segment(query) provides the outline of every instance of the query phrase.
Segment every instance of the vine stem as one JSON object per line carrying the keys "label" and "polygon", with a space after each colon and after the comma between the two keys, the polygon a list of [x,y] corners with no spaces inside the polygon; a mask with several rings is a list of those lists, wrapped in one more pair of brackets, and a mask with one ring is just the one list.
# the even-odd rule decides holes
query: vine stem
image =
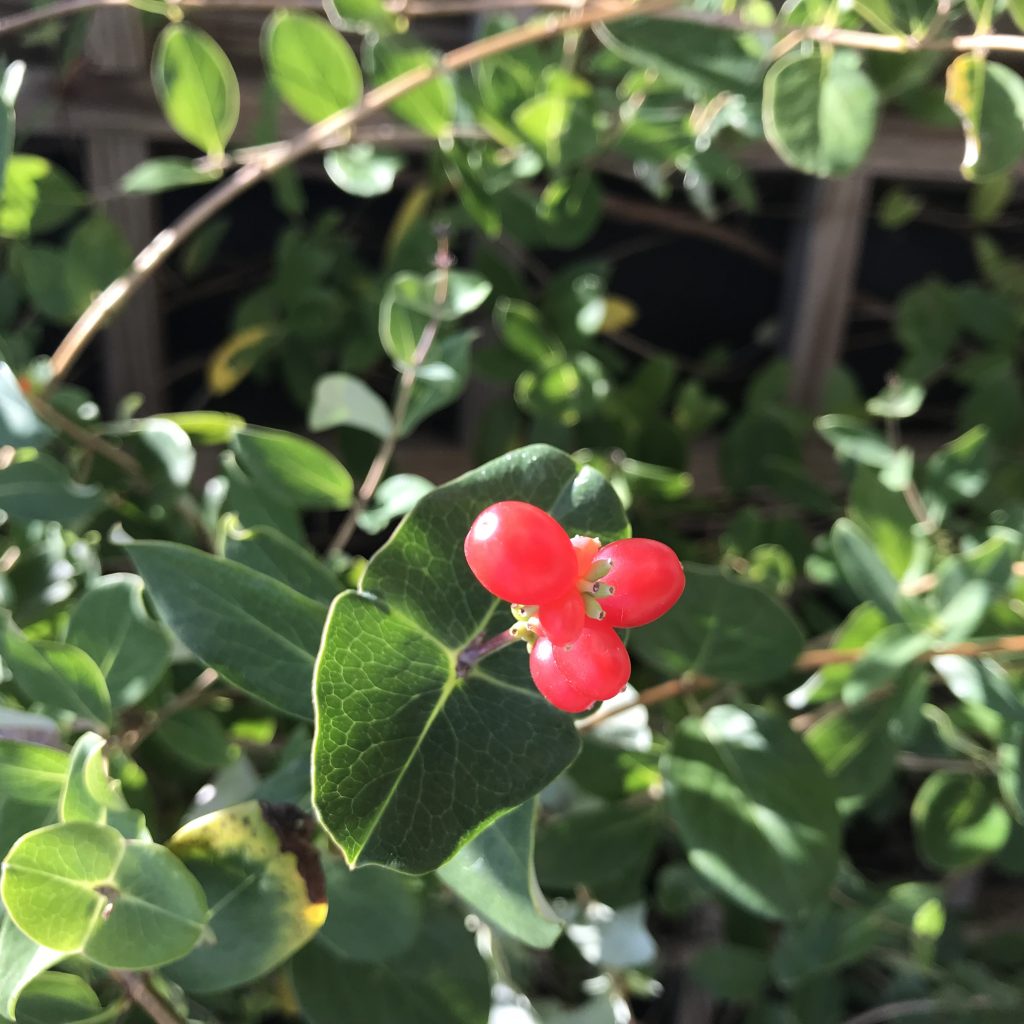
{"label": "vine stem", "polygon": [[93,300],[59,344],[50,361],[52,387],[68,373],[106,320],[119,309],[186,239],[239,196],[275,172],[320,149],[328,141],[337,146],[337,135],[412,91],[440,77],[499,54],[579,28],[665,10],[675,5],[679,0],[635,0],[528,22],[446,52],[436,64],[414,68],[368,91],[357,105],[344,109],[315,124],[293,138],[267,148],[261,160],[248,163],[212,189],[141,250],[126,273],[117,278]]}
{"label": "vine stem", "polygon": [[[577,723],[579,731],[587,731],[604,721],[637,706],[651,706],[682,695],[713,688],[723,681],[711,676],[688,673],[682,676],[660,683],[641,692],[632,701],[598,711]],[[1024,655],[1024,635],[1009,635],[985,641],[970,641],[939,646],[922,654],[915,661],[925,662],[938,655],[956,655],[964,657],[978,657],[984,655]],[[814,671],[831,665],[852,663],[861,659],[867,652],[867,647],[852,648],[810,648],[803,651],[793,664],[795,671]]]}
{"label": "vine stem", "polygon": [[184,1020],[156,993],[145,975],[130,971],[112,971],[112,976],[120,984],[128,998],[156,1024],[185,1024]]}
{"label": "vine stem", "polygon": [[[355,531],[359,514],[366,509],[390,464],[403,433],[418,372],[429,354],[440,327],[440,317],[432,317],[424,327],[408,365],[402,371],[393,408],[391,429],[382,442],[360,486],[354,501],[327,548],[327,553],[340,552],[346,547]],[[436,306],[441,307],[447,299],[449,279],[448,273],[452,262],[447,235],[440,235],[434,263],[439,272],[434,301]]]}
{"label": "vine stem", "polygon": [[504,648],[518,642],[509,628],[489,638],[485,638],[482,634],[466,647],[458,656],[456,668],[456,675],[460,678],[464,678],[476,663]]}
{"label": "vine stem", "polygon": [[122,735],[119,746],[126,755],[132,752],[170,718],[199,702],[220,677],[214,669],[208,668],[203,670],[187,688],[183,690],[145,720],[138,728],[129,730]]}

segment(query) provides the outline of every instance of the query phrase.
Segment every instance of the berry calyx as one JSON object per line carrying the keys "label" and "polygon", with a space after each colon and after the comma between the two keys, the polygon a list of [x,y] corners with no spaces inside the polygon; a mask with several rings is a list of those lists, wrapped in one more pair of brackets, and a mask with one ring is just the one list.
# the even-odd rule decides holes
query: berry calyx
{"label": "berry calyx", "polygon": [[491,593],[503,600],[524,605],[539,605],[558,600],[574,589],[578,574],[577,554],[565,531],[553,517],[534,505],[517,501],[503,501],[485,508],[473,522],[464,545],[466,559],[477,580]]}
{"label": "berry calyx", "polygon": [[584,694],[575,687],[555,661],[555,648],[547,637],[540,636],[536,641],[530,651],[529,662],[531,677],[539,692],[554,706],[563,711],[575,713],[587,710],[595,702],[595,698]]}
{"label": "berry calyx", "polygon": [[598,598],[606,614],[605,624],[619,628],[630,628],[645,625],[661,616],[675,604],[685,589],[685,574],[677,556],[668,546],[657,541],[641,538],[633,538],[614,542],[600,549],[599,559],[611,563],[611,567],[601,580],[601,584],[614,588],[612,593]]}

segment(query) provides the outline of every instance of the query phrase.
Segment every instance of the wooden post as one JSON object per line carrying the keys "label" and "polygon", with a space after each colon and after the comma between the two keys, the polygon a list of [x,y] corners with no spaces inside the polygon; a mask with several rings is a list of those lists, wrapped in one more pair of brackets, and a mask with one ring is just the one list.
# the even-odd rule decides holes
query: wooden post
{"label": "wooden post", "polygon": [[[105,329],[101,347],[104,403],[109,412],[126,393],[141,392],[145,398],[144,411],[156,411],[166,408],[166,366],[157,287],[151,279]],[[112,196],[122,175],[149,156],[149,143],[144,135],[115,128],[107,132],[95,124],[85,138],[85,170],[87,183],[93,194],[103,196],[105,212],[123,233],[133,253],[139,251],[158,231],[154,200],[146,196]],[[149,58],[139,13],[129,9],[112,9],[95,12],[85,48],[90,63],[103,73],[123,77],[144,75]]]}

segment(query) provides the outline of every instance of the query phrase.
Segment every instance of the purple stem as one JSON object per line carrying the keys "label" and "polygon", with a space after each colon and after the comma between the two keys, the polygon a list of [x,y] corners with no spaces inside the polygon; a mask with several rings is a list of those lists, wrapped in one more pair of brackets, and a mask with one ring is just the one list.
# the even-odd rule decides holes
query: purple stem
{"label": "purple stem", "polygon": [[486,640],[482,634],[473,640],[458,656],[456,668],[456,673],[459,678],[463,678],[468,675],[477,662],[502,649],[516,642],[516,638],[512,636],[509,628]]}

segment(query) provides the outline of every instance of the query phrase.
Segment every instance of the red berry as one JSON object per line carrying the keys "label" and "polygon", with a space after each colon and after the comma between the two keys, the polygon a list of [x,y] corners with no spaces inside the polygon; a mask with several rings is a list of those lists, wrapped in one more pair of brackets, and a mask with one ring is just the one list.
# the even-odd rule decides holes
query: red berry
{"label": "red berry", "polygon": [[529,660],[531,676],[540,693],[553,705],[563,711],[572,712],[584,711],[594,703],[594,698],[586,696],[576,689],[555,662],[553,645],[546,637],[539,637],[533,646]]}
{"label": "red berry", "polygon": [[466,538],[464,549],[467,562],[479,582],[490,592],[503,600],[524,605],[544,604],[562,597],[574,587],[577,577],[576,554],[566,532],[554,518],[537,506],[517,501],[505,501],[490,506],[477,516]]}
{"label": "red berry", "polygon": [[631,671],[630,659],[620,638],[606,622],[588,619],[576,641],[564,646],[554,648],[554,662],[575,688],[595,700],[606,700],[618,693],[628,682]]}
{"label": "red berry", "polygon": [[539,606],[538,617],[543,631],[553,644],[558,645],[568,644],[577,639],[586,621],[586,613],[583,599],[579,591],[574,589],[555,601]]}
{"label": "red berry", "polygon": [[601,579],[601,583],[614,587],[614,594],[598,599],[606,614],[605,624],[620,628],[627,628],[645,625],[667,612],[681,596],[685,586],[684,571],[675,553],[666,545],[650,539],[633,538],[614,542],[601,549],[598,557],[611,563],[610,571]]}

